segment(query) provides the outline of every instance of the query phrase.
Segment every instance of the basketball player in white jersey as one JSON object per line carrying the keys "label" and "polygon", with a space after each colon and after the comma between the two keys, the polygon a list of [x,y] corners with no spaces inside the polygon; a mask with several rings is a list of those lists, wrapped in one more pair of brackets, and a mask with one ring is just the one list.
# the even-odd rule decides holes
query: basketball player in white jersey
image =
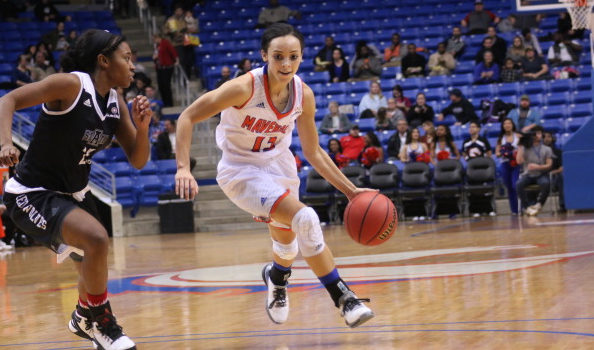
{"label": "basketball player in white jersey", "polygon": [[191,199],[198,193],[197,183],[192,175],[188,163],[193,124],[205,120],[222,111],[221,120],[216,132],[217,144],[223,153],[218,169],[217,181],[228,197],[238,206],[268,224],[273,243],[274,262],[264,267],[262,274],[268,289],[266,309],[271,321],[281,324],[288,318],[289,304],[286,287],[292,264],[299,251],[329,293],[348,326],[355,327],[372,318],[375,314],[361,302],[370,299],[358,299],[338,274],[331,251],[325,244],[318,216],[313,209],[300,202],[298,196],[299,180],[294,159],[289,149],[293,127],[297,126],[305,157],[322,176],[350,199],[359,193],[372,190],[355,187],[340,171],[319,144],[315,122],[315,99],[312,91],[296,74],[302,59],[304,44],[303,36],[289,24],[272,24],[262,35],[261,54],[266,65],[230,81],[200,97],[181,114],[178,121],[176,149],[178,171],[176,175],[176,191],[182,198]]}

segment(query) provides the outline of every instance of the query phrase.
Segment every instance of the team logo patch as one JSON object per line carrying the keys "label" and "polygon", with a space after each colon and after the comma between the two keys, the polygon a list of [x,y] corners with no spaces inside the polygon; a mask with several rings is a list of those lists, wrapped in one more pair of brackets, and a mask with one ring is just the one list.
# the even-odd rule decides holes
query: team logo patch
{"label": "team logo patch", "polygon": [[265,202],[267,201],[267,197],[261,197],[260,199],[262,207],[263,205],[264,207]]}
{"label": "team logo patch", "polygon": [[91,104],[90,99],[86,99],[88,100],[85,100],[83,104],[88,107],[91,107]]}
{"label": "team logo patch", "polygon": [[263,108],[265,109],[266,107],[263,102],[261,102],[255,106],[259,108]]}
{"label": "team logo patch", "polygon": [[[344,257],[337,257],[335,261],[343,279],[353,285],[358,284],[395,283],[421,279],[448,277],[452,278],[533,268],[555,263],[560,263],[576,258],[594,255],[594,251],[585,251],[540,255],[535,254],[531,251],[542,247],[529,245],[521,245],[474,247],[399,252],[393,253]],[[108,288],[111,293],[136,292],[187,292],[225,296],[266,291],[266,288],[260,277],[261,269],[264,263],[210,267],[109,280]],[[319,281],[303,260],[297,260],[293,265],[290,288],[297,290],[321,288]],[[433,263],[441,257],[446,257],[443,262]],[[460,258],[452,260],[454,254]]]}

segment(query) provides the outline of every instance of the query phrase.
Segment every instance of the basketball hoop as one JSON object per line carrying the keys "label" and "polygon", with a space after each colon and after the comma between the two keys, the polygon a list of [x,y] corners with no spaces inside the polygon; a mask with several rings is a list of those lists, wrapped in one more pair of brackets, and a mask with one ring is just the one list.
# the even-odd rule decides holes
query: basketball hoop
{"label": "basketball hoop", "polygon": [[572,20],[572,27],[574,30],[583,29],[591,29],[592,14],[591,16],[593,4],[594,6],[594,0],[559,0],[560,2],[565,4]]}

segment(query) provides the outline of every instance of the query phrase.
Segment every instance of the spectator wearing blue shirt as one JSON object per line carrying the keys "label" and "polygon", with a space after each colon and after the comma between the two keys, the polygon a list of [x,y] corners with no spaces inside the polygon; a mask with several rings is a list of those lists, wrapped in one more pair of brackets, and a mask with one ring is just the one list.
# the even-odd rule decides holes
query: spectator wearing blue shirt
{"label": "spectator wearing blue shirt", "polygon": [[12,77],[11,81],[18,87],[25,85],[32,82],[31,72],[28,66],[29,55],[25,54],[21,54],[19,57],[17,67],[13,70]]}
{"label": "spectator wearing blue shirt", "polygon": [[481,62],[475,67],[474,72],[474,84],[486,84],[493,83],[499,81],[499,76],[500,72],[499,65],[494,62],[493,53],[490,51],[484,51],[483,62]]}
{"label": "spectator wearing blue shirt", "polygon": [[530,107],[530,99],[528,95],[522,95],[520,99],[520,104],[518,108],[511,111],[508,116],[514,123],[521,132],[525,133],[530,131],[538,125],[541,125],[541,115],[539,111],[535,109]]}

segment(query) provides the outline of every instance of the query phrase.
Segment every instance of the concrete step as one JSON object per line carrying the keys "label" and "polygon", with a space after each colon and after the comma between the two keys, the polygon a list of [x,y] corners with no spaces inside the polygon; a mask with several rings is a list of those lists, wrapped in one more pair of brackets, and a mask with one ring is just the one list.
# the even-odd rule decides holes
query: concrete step
{"label": "concrete step", "polygon": [[[241,209],[229,202],[228,206],[230,207],[225,208],[211,209],[207,209],[199,210],[195,211],[195,217],[198,218],[222,217],[233,218],[247,215],[252,216]],[[223,223],[229,220],[222,220]],[[231,208],[229,205],[233,205]]]}
{"label": "concrete step", "polygon": [[253,221],[253,217],[246,213],[247,214],[236,216],[219,216],[197,217],[195,215],[195,224],[197,228],[203,225],[219,224],[240,223],[250,223]]}
{"label": "concrete step", "polygon": [[198,212],[202,211],[203,212],[207,210],[234,210],[234,208],[241,210],[236,206],[227,198],[216,200],[203,200],[199,194],[193,204],[194,211]]}

